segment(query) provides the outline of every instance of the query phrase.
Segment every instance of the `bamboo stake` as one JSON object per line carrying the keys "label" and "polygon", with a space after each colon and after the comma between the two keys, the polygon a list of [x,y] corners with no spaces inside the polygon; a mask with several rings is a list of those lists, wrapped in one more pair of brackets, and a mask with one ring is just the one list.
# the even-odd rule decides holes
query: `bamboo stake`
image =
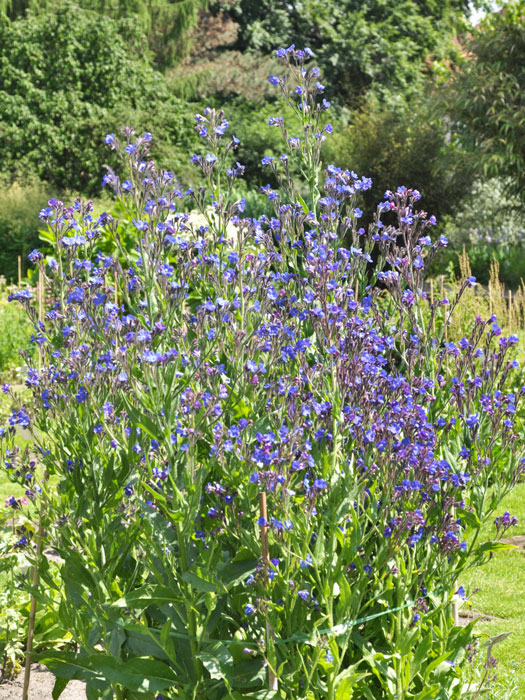
{"label": "bamboo stake", "polygon": [[[34,631],[36,614],[36,598],[33,592],[31,599],[26,654],[22,700],[28,700],[28,695],[31,670],[31,656],[33,648]],[[38,584],[38,564],[41,556],[43,533],[43,498],[40,506],[38,534],[36,553],[36,563],[32,570],[32,584],[34,589]]]}
{"label": "bamboo stake", "polygon": [[[265,524],[261,526],[261,546],[262,556],[265,566],[266,571],[267,573],[270,565],[268,542],[268,525],[266,495],[265,491],[259,494],[260,515]],[[268,678],[269,690],[278,690],[278,680],[273,669],[269,663],[268,666]],[[266,647],[268,650],[269,643],[272,638],[273,631],[267,617],[266,618]]]}
{"label": "bamboo stake", "polygon": [[41,268],[40,271],[38,285],[38,305],[39,321],[42,322],[43,320],[44,292],[44,274]]}
{"label": "bamboo stake", "polygon": [[431,305],[432,323],[432,327],[434,338],[435,336],[435,319],[434,298],[434,288],[433,279],[431,279],[430,282],[430,297]]}
{"label": "bamboo stake", "polygon": [[[41,267],[39,271],[38,286],[38,315],[39,323],[43,323],[44,309],[44,277],[43,268]],[[40,344],[39,347],[38,357],[39,363],[39,371],[41,371],[42,365],[42,347]]]}
{"label": "bamboo stake", "polygon": [[[36,614],[36,598],[33,592],[31,599],[26,650],[26,659],[24,673],[24,678],[22,700],[28,700],[28,696],[31,671],[31,656],[33,648],[34,633]],[[32,583],[34,589],[38,584],[38,571],[42,548],[43,532],[43,507],[44,503],[41,495],[41,500],[38,527],[38,535],[36,551],[36,563],[32,570]],[[38,317],[41,323],[43,319],[44,301],[44,282],[43,271],[41,267],[38,282]],[[41,371],[42,365],[42,350],[39,345],[39,371]],[[44,475],[44,481],[47,481],[47,472]]]}
{"label": "bamboo stake", "polygon": [[22,259],[20,255],[18,257],[18,286],[20,287],[22,283]]}
{"label": "bamboo stake", "polygon": [[513,309],[512,302],[512,292],[513,291],[509,290],[508,297],[508,325],[510,330],[512,327],[512,315],[513,317],[512,310]]}
{"label": "bamboo stake", "polygon": [[[448,307],[444,306],[444,333],[445,343],[448,343],[448,327],[447,308]],[[444,275],[442,275],[441,278],[441,299],[445,298],[444,297]]]}

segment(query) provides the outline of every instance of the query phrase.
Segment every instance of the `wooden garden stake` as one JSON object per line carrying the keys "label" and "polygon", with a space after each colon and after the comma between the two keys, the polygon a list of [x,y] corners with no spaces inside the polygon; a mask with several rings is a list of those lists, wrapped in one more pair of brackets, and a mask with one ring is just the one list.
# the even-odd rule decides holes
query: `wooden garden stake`
{"label": "wooden garden stake", "polygon": [[[40,323],[42,323],[44,315],[44,274],[42,268],[40,268],[38,282],[38,318]],[[38,359],[39,363],[39,372],[42,368],[42,347],[43,346],[39,345]]]}
{"label": "wooden garden stake", "polygon": [[[444,331],[445,343],[448,343],[448,322],[449,318],[446,311],[447,306],[444,306]],[[443,300],[444,296],[444,275],[442,275],[441,278],[441,297]]]}
{"label": "wooden garden stake", "polygon": [[[31,657],[33,646],[34,632],[36,613],[36,598],[33,592],[31,599],[26,650],[26,660],[25,664],[22,700],[28,700],[28,695],[31,670]],[[42,551],[43,529],[43,508],[44,504],[42,496],[41,498],[38,527],[38,534],[36,546],[36,563],[31,572],[33,589],[38,585],[38,566]],[[38,281],[38,318],[41,323],[43,318],[44,290],[44,281],[43,272],[41,268]],[[42,364],[42,352],[39,346],[39,371],[41,370]],[[47,481],[47,473],[44,473],[44,480]]]}
{"label": "wooden garden stake", "polygon": [[[25,667],[22,700],[28,700],[28,696],[31,668],[31,657],[33,646],[34,632],[36,612],[36,596],[32,594],[31,600],[26,651],[26,660]],[[40,507],[38,533],[36,552],[36,564],[32,569],[32,584],[35,589],[38,584],[38,564],[41,554],[43,534],[43,500],[42,498]]]}
{"label": "wooden garden stake", "polygon": [[18,286],[21,286],[22,282],[22,259],[20,255],[18,257]]}
{"label": "wooden garden stake", "polygon": [[435,319],[434,298],[434,290],[433,279],[431,279],[430,282],[430,296],[431,306],[432,322],[432,326],[434,337],[435,335]]}
{"label": "wooden garden stake", "polygon": [[[265,566],[266,571],[268,571],[270,563],[269,557],[268,536],[266,492],[261,492],[259,495],[260,515],[264,524],[261,527],[261,546],[262,556]],[[278,690],[278,681],[273,668],[268,664],[268,676],[269,690]],[[269,643],[272,639],[273,631],[266,615],[266,646],[268,650]]]}

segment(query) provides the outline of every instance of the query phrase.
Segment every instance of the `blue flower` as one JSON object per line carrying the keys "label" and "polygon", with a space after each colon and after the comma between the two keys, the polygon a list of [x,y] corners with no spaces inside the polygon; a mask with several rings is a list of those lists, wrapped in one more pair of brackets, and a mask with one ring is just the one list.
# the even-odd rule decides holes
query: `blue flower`
{"label": "blue flower", "polygon": [[456,596],[457,594],[462,600],[466,600],[467,598],[465,590],[461,585],[456,592]]}
{"label": "blue flower", "polygon": [[313,565],[313,561],[310,553],[307,553],[306,557],[304,560],[300,560],[300,565],[301,569],[308,568],[308,567]]}
{"label": "blue flower", "polygon": [[28,254],[28,259],[31,263],[35,263],[43,259],[44,255],[37,250],[39,249],[35,249]]}

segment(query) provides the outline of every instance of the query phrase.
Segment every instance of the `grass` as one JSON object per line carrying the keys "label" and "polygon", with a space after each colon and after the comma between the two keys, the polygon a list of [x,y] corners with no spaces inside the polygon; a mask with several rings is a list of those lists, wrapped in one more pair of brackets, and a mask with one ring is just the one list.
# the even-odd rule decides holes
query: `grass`
{"label": "grass", "polygon": [[[525,700],[525,665],[523,661],[525,657],[525,550],[512,549],[498,553],[484,566],[468,573],[461,581],[471,599],[472,609],[499,619],[493,621],[479,622],[476,626],[477,630],[491,637],[507,632],[512,633],[505,640],[494,646],[493,654],[498,660],[497,673],[501,680],[506,679],[507,683],[514,685],[515,691],[512,695],[512,700]],[[506,537],[525,534],[525,483],[521,483],[504,500],[500,509],[501,513],[507,510],[519,519],[519,524],[506,533]],[[486,526],[482,533],[485,538],[493,538],[495,530],[494,526]]]}

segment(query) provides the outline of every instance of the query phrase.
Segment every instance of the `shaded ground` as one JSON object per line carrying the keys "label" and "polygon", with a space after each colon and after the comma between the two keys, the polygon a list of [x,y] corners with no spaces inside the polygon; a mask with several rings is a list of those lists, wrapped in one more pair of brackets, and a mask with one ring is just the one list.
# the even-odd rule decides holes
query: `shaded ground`
{"label": "shaded ground", "polygon": [[[35,664],[32,666],[31,679],[29,693],[29,700],[52,700],[52,692],[55,680],[54,676],[42,666]],[[24,674],[22,671],[15,680],[5,684],[0,685],[0,700],[21,700],[22,696]],[[60,697],[60,700],[86,700],[86,696],[83,683],[79,681],[70,681],[70,682]]]}

